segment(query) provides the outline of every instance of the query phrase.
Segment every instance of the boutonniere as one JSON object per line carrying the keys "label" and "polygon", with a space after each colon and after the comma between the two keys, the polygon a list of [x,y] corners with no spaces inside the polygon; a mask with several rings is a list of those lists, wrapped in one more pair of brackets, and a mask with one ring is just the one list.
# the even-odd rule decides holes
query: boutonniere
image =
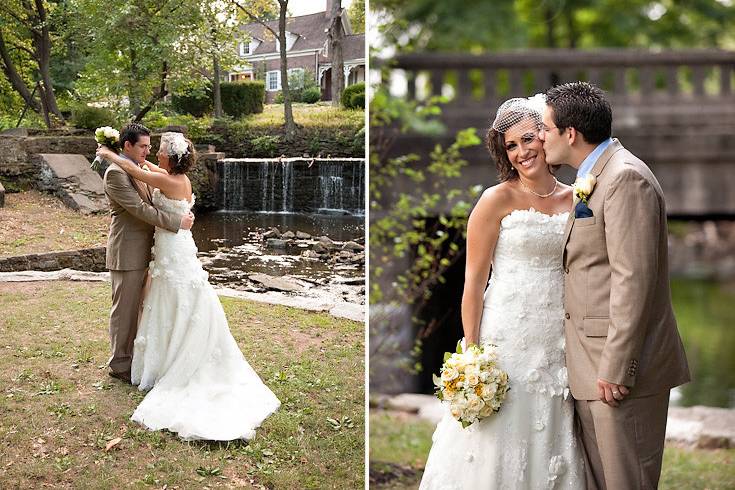
{"label": "boutonniere", "polygon": [[578,178],[573,185],[573,192],[575,204],[580,201],[584,202],[586,206],[588,204],[588,200],[596,184],[596,177],[591,174],[587,174],[586,176]]}

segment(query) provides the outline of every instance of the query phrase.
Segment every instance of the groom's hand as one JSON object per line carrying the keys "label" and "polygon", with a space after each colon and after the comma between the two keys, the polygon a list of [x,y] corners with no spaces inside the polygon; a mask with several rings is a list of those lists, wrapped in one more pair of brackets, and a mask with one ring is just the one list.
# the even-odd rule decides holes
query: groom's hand
{"label": "groom's hand", "polygon": [[629,394],[629,389],[623,385],[614,384],[601,379],[597,379],[598,394],[601,401],[612,407],[618,407],[620,402]]}
{"label": "groom's hand", "polygon": [[186,230],[190,230],[192,228],[194,220],[194,216],[193,213],[189,212],[189,213],[183,216],[181,220],[180,227],[180,229]]}

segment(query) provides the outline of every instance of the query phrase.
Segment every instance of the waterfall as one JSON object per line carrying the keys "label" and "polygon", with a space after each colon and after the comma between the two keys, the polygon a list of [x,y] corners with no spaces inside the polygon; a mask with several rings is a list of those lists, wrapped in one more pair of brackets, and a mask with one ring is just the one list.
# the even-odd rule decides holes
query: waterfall
{"label": "waterfall", "polygon": [[320,164],[319,169],[319,176],[320,192],[322,197],[321,202],[321,210],[344,210],[343,201],[344,168],[342,163],[325,162]]}
{"label": "waterfall", "polygon": [[233,211],[246,211],[284,213],[304,213],[335,212],[364,215],[365,197],[365,159],[349,158],[285,158],[283,159],[225,159],[218,162],[218,191],[223,209]]}

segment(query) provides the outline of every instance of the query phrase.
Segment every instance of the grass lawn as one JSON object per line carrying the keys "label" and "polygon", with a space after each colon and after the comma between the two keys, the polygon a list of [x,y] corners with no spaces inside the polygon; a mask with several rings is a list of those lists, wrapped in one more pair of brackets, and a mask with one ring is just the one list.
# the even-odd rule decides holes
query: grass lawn
{"label": "grass lawn", "polygon": [[[183,488],[243,487],[252,488],[362,488],[364,476],[364,358],[363,325],[324,314],[227,298],[222,299],[230,327],[246,358],[283,403],[279,411],[264,422],[253,441],[228,443],[183,442],[169,432],[149,432],[128,419],[145,394],[108,376],[104,365],[108,356],[107,320],[110,306],[110,286],[106,283],[0,283],[0,388],[0,479],[3,488]],[[106,451],[106,446],[119,437],[121,441]]]}
{"label": "grass lawn", "polygon": [[67,207],[56,197],[33,190],[6,194],[5,207],[0,208],[0,257],[4,257],[27,254],[69,250],[106,245],[110,219],[107,213],[100,215],[84,215]]}
{"label": "grass lawn", "polygon": [[[292,106],[293,113],[296,124],[306,127],[331,128],[344,128],[349,127],[360,128],[364,126],[365,114],[364,110],[351,110],[340,107],[335,108],[328,103],[307,104],[297,103]],[[262,113],[250,115],[241,120],[243,127],[258,128],[284,125],[284,111],[283,104],[266,104]]]}
{"label": "grass lawn", "polygon": [[[370,476],[375,488],[394,489],[416,489],[420,480],[427,455],[431,445],[431,439],[434,429],[434,424],[410,416],[377,410],[372,410],[370,414]],[[703,450],[690,450],[667,447],[664,454],[663,468],[659,488],[661,490],[685,489],[690,490],[722,490],[735,488],[735,449],[707,451]]]}

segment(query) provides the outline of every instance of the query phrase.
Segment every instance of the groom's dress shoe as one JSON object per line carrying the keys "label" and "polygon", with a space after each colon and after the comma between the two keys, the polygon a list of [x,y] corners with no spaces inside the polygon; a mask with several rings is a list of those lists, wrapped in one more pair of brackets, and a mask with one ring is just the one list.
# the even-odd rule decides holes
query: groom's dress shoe
{"label": "groom's dress shoe", "polygon": [[130,372],[119,372],[109,371],[109,373],[108,373],[111,377],[116,378],[129,384],[131,384],[131,376]]}

